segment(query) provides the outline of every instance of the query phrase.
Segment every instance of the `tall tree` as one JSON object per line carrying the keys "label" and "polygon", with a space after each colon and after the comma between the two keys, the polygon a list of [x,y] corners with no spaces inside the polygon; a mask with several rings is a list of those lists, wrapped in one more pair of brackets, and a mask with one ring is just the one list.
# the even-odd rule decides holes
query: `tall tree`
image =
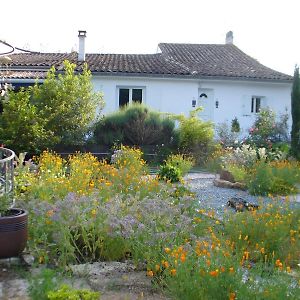
{"label": "tall tree", "polygon": [[291,107],[292,121],[291,142],[291,153],[298,159],[300,159],[300,86],[299,67],[297,66],[295,67],[294,76],[292,89],[291,98]]}

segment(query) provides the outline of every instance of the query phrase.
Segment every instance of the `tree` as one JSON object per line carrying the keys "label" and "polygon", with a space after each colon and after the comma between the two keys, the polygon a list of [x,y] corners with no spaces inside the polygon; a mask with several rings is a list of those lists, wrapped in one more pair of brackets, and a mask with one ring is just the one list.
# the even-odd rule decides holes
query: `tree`
{"label": "tree", "polygon": [[66,61],[64,63],[64,72],[56,76],[56,71],[54,67],[50,69],[44,82],[41,86],[37,82],[32,89],[32,102],[36,107],[41,117],[47,119],[47,123],[45,125],[45,129],[53,134],[56,138],[56,142],[65,145],[75,145],[82,144],[91,126],[96,121],[96,109],[102,110],[104,104],[102,94],[93,92],[93,87],[91,81],[91,73],[88,69],[85,63],[81,74],[75,74],[76,65]]}
{"label": "tree", "polygon": [[48,119],[41,118],[36,107],[30,103],[30,94],[28,90],[22,90],[18,92],[9,91],[9,101],[3,101],[3,111],[0,117],[0,140],[8,147],[17,152],[23,152],[27,151],[36,153],[45,148],[53,142],[53,136],[51,132],[47,132],[45,125]]}
{"label": "tree", "polygon": [[300,159],[300,84],[299,71],[299,67],[295,66],[294,76],[292,89],[291,98],[291,107],[292,121],[291,142],[291,153],[298,159]]}

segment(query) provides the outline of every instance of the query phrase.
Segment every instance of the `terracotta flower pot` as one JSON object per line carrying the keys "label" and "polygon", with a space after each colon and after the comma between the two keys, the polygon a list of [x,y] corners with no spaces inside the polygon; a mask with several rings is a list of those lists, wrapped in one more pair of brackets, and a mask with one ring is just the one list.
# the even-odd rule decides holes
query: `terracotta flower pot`
{"label": "terracotta flower pot", "polygon": [[0,258],[7,258],[17,256],[23,251],[26,245],[28,232],[27,231],[27,227],[28,213],[24,210],[16,208],[12,208],[6,216],[0,217]]}

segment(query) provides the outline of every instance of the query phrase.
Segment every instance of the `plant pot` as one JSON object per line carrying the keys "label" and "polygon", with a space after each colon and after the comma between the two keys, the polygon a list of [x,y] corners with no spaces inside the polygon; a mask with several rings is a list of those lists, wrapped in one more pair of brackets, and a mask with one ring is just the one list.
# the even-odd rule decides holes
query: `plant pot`
{"label": "plant pot", "polygon": [[16,208],[11,208],[6,216],[0,217],[0,258],[7,258],[17,256],[21,254],[24,249],[26,245],[28,233],[27,229],[28,217],[28,213],[24,210]]}

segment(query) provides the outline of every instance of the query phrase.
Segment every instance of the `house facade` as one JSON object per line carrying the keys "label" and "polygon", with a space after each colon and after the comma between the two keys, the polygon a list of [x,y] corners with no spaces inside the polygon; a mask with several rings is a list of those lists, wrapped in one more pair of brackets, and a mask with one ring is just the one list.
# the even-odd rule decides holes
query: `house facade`
{"label": "house facade", "polygon": [[45,77],[47,71],[51,66],[55,66],[58,72],[62,71],[62,63],[66,59],[77,64],[77,71],[80,72],[84,63],[87,63],[92,73],[92,80],[95,91],[103,91],[105,103],[104,114],[112,112],[127,104],[134,102],[141,102],[156,110],[167,113],[183,114],[187,115],[191,110],[200,106],[204,108],[198,115],[205,120],[210,120],[216,124],[224,122],[230,122],[235,116],[245,131],[252,125],[256,115],[263,107],[270,107],[278,115],[287,111],[290,115],[290,97],[292,82],[292,77],[264,66],[243,52],[233,44],[232,31],[227,34],[225,44],[159,44],[159,51],[154,54],[85,54],[85,31],[79,31],[79,52],[67,53],[20,53],[10,55],[11,63],[6,67],[5,80],[16,86],[32,84],[37,77],[42,81]]}

